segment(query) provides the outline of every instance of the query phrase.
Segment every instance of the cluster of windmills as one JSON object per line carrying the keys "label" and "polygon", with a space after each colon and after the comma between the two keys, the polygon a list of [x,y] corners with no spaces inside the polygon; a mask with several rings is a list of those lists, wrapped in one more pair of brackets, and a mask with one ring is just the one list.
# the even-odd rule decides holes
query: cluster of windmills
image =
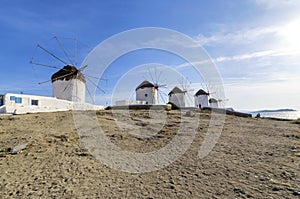
{"label": "cluster of windmills", "polygon": [[[198,90],[192,97],[190,93],[192,90],[182,89],[177,86],[176,86],[167,94],[168,96],[168,102],[172,103],[181,108],[190,107],[196,107],[200,108],[207,107],[218,108],[219,106],[219,102],[222,100],[217,100],[214,98],[210,98],[210,93],[206,92],[202,89]],[[145,80],[135,89],[136,93],[136,100],[137,104],[143,104],[152,105],[156,105],[160,102],[158,102],[159,88],[158,84],[155,84]]]}
{"label": "cluster of windmills", "polygon": [[[36,112],[47,112],[73,110],[99,110],[105,108],[102,106],[94,105],[94,103],[86,103],[86,96],[90,96],[92,100],[93,98],[90,91],[86,87],[86,81],[90,81],[96,88],[104,92],[93,80],[93,78],[100,80],[99,78],[90,76],[84,73],[84,70],[89,66],[85,66],[78,68],[75,63],[76,63],[66,51],[58,38],[54,36],[54,38],[64,55],[66,60],[56,55],[40,45],[36,47],[59,62],[64,67],[60,68],[60,67],[38,62],[35,61],[33,56],[29,63],[40,66],[51,68],[56,70],[52,75],[50,80],[39,82],[40,85],[48,82],[52,82],[52,97],[48,97],[33,95],[7,93],[3,95],[0,95],[0,113],[9,113],[18,114]],[[210,93],[201,89],[195,93],[193,97],[188,94],[190,91],[175,86],[168,94],[163,93],[165,95],[169,98],[168,101],[180,107],[218,107],[219,100],[209,97]],[[152,83],[146,80],[140,84],[135,88],[136,96],[136,100],[134,101],[123,100],[116,102],[116,105],[131,105],[135,104],[144,105],[159,105],[158,97],[163,94],[158,90],[167,86],[164,84]]]}

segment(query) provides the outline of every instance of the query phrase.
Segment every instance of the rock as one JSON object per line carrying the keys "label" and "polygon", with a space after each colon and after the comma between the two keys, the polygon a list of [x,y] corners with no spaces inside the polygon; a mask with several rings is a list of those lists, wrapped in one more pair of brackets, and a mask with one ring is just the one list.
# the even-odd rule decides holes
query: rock
{"label": "rock", "polygon": [[291,148],[293,150],[297,149],[297,146],[293,145],[289,148]]}
{"label": "rock", "polygon": [[234,191],[235,193],[240,194],[245,194],[245,191],[241,189],[237,188],[235,188]]}
{"label": "rock", "polygon": [[293,195],[296,196],[300,196],[300,190],[293,190]]}
{"label": "rock", "polygon": [[168,111],[172,110],[172,105],[170,104],[166,104],[165,106],[165,110]]}
{"label": "rock", "polygon": [[175,189],[175,187],[176,186],[172,185],[171,184],[170,189]]}
{"label": "rock", "polygon": [[274,186],[272,190],[273,191],[280,191],[282,189],[280,187]]}
{"label": "rock", "polygon": [[8,151],[12,154],[16,154],[27,148],[27,145],[29,144],[24,144],[20,145],[13,147],[8,148]]}
{"label": "rock", "polygon": [[268,177],[260,176],[259,180],[262,181],[269,181],[271,179]]}
{"label": "rock", "polygon": [[300,189],[299,191],[295,190],[293,193],[293,195],[298,196],[300,196]]}

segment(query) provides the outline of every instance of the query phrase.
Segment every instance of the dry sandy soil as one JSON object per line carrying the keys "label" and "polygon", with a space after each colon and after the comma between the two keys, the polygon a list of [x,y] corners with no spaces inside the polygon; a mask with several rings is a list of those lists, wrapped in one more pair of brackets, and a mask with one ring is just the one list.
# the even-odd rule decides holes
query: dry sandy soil
{"label": "dry sandy soil", "polygon": [[[227,116],[221,136],[212,151],[204,159],[199,159],[198,152],[209,124],[210,116],[209,112],[201,112],[197,134],[189,149],[178,159],[168,166],[162,169],[145,173],[131,173],[112,169],[96,159],[82,144],[75,127],[72,112],[62,112],[58,113],[46,113],[19,115],[0,116],[0,186],[1,198],[300,198],[300,126],[287,121],[278,121],[267,119],[242,118],[234,116]],[[126,132],[126,128],[120,129],[115,122],[110,111],[102,111],[97,113],[97,119],[108,137],[112,142],[127,151],[144,152],[150,152],[166,145],[174,136],[178,129],[178,124],[181,117],[178,111],[170,111],[167,116],[167,120],[163,128],[156,135],[145,138],[140,138]],[[131,118],[138,125],[146,128],[151,117],[145,109],[131,112]],[[22,145],[26,143],[26,148],[20,151],[13,147]]]}

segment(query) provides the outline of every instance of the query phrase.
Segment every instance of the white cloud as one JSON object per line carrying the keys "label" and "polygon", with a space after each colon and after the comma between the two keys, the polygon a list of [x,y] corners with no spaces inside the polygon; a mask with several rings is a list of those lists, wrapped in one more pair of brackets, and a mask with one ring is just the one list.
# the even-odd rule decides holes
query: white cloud
{"label": "white cloud", "polygon": [[300,6],[300,4],[299,0],[255,0],[256,4],[260,6],[262,6],[268,9],[275,8],[275,7],[290,6]]}
{"label": "white cloud", "polygon": [[287,49],[284,49],[280,50],[268,50],[255,52],[249,53],[240,54],[231,56],[222,56],[214,58],[213,58],[210,60],[204,60],[200,62],[192,63],[188,63],[188,62],[180,64],[174,67],[177,69],[183,69],[189,67],[190,67],[193,65],[200,65],[210,63],[211,61],[215,63],[228,62],[233,62],[231,61],[237,62],[245,60],[249,60],[257,58],[268,57],[272,57],[291,56],[298,55],[300,54],[300,50],[298,51],[290,51]]}
{"label": "white cloud", "polygon": [[284,49],[282,50],[271,50],[261,51],[250,53],[242,54],[231,56],[221,56],[214,59],[212,60],[217,63],[219,62],[238,61],[263,57],[272,57],[287,56],[296,55],[300,54],[300,51],[290,51],[286,49],[284,51]]}
{"label": "white cloud", "polygon": [[204,45],[208,46],[214,44],[226,43],[241,44],[248,44],[253,42],[257,40],[271,35],[275,36],[282,27],[280,26],[269,26],[271,27],[267,27],[249,28],[240,30],[233,32],[220,32],[216,33],[212,36],[206,37],[200,34],[194,38],[194,39],[202,45]]}

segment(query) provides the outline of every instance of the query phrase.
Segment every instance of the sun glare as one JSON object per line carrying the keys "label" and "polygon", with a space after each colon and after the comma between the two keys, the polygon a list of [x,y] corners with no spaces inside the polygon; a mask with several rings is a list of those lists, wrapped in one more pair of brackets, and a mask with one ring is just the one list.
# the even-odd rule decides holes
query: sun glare
{"label": "sun glare", "polygon": [[283,39],[284,45],[287,45],[285,46],[294,50],[300,50],[300,18],[297,18],[299,19],[289,22],[287,25],[283,26],[279,33],[280,35]]}

